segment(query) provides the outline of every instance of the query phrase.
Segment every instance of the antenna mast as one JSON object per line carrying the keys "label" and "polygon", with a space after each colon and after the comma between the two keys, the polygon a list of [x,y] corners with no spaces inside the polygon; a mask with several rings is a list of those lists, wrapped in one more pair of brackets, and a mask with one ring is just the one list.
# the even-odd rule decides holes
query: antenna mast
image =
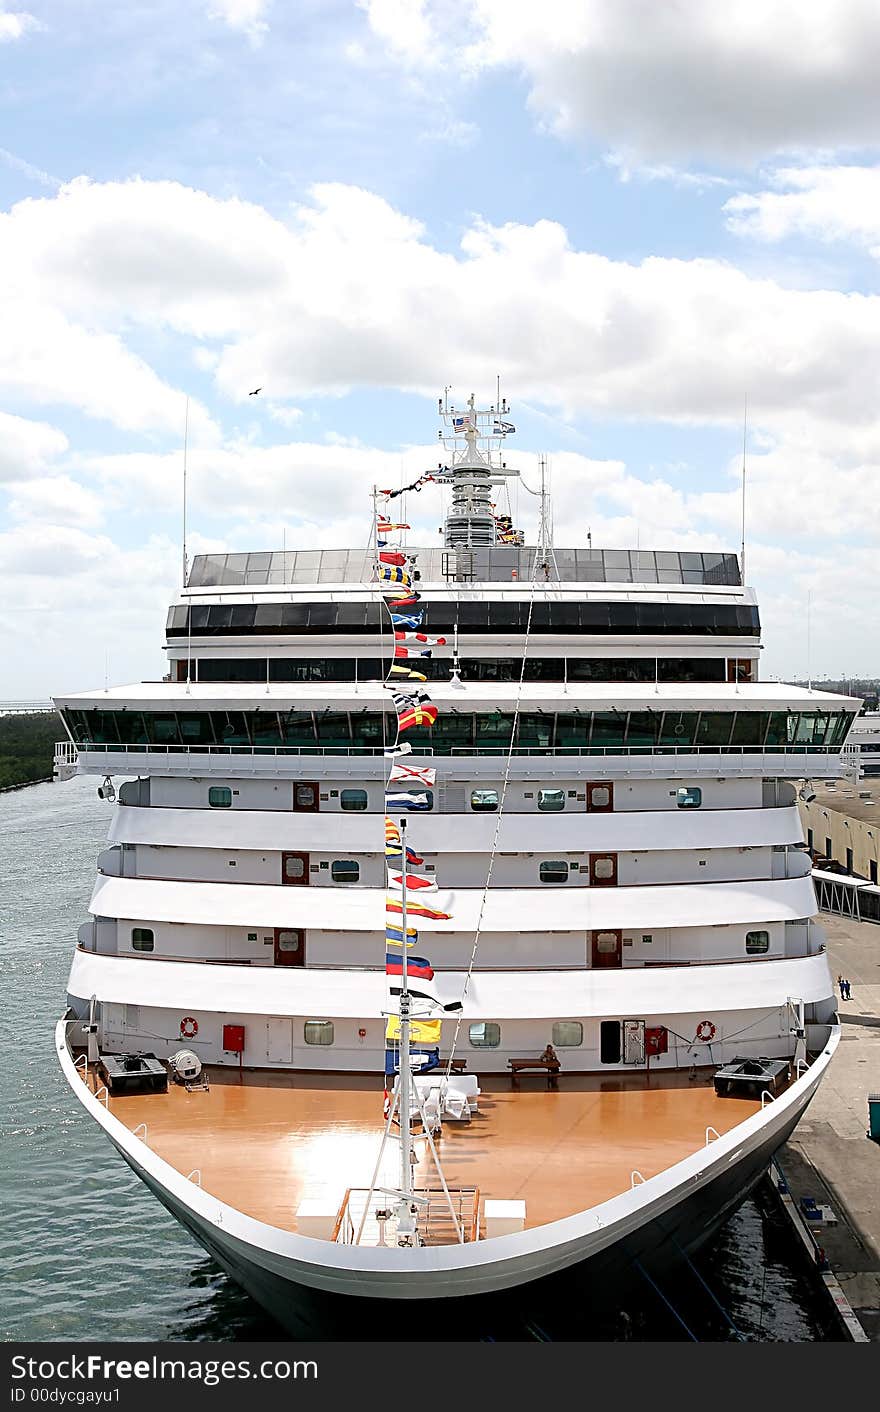
{"label": "antenna mast", "polygon": [[747,432],[747,391],[744,395],[742,462],[742,509],[741,532],[741,575],[743,586],[746,582],[746,557],[745,552],[746,530],[746,454]]}
{"label": "antenna mast", "polygon": [[550,578],[551,564],[554,571],[555,577],[560,578],[553,545],[552,513],[549,492],[547,488],[547,466],[546,457],[542,454],[539,461],[541,475],[540,510],[536,552],[532,577],[536,579],[540,570],[546,580]]}
{"label": "antenna mast", "polygon": [[183,454],[183,478],[182,537],[182,587],[186,587],[188,565],[187,558],[187,467],[189,398],[187,394],[185,409],[184,443]]}

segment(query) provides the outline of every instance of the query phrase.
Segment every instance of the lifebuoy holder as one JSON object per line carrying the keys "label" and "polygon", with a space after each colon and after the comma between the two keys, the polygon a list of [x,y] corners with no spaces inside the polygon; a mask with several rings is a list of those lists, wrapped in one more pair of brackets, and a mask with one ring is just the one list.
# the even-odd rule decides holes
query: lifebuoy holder
{"label": "lifebuoy holder", "polygon": [[712,1041],[716,1034],[716,1027],[709,1019],[704,1019],[699,1022],[696,1028],[695,1037],[698,1041],[708,1043]]}
{"label": "lifebuoy holder", "polygon": [[180,1026],[180,1038],[191,1039],[197,1037],[199,1026],[195,1017],[190,1016],[186,1016],[181,1019]]}

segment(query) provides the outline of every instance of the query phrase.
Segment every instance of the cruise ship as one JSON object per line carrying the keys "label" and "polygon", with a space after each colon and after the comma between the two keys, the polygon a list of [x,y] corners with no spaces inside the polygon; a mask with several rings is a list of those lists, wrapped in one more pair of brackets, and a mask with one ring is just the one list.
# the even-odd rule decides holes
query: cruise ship
{"label": "cruise ship", "polygon": [[[478,407],[472,397],[459,409],[441,399],[440,462],[407,488],[364,488],[364,548],[196,555],[167,617],[165,679],[56,697],[69,738],[63,763],[95,776],[113,811],[86,922],[80,927],[55,1048],[73,1094],[136,1174],[225,1270],[294,1335],[368,1307],[388,1313],[406,1300],[436,1311],[567,1278],[600,1307],[612,1284],[690,1257],[744,1199],[801,1117],[833,1057],[840,1031],[796,799],[798,787],[836,774],[859,700],[761,680],[759,611],[736,554],[554,547],[545,495],[534,545],[512,523],[508,404]],[[441,543],[413,547],[405,508],[435,497]]]}

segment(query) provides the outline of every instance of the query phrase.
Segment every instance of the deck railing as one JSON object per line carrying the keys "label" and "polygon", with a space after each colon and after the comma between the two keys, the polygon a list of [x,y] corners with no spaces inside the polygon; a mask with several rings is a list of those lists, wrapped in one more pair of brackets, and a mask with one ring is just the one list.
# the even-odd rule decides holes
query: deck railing
{"label": "deck railing", "polygon": [[[448,1188],[448,1195],[452,1202],[452,1212],[446,1192],[439,1188],[415,1188],[413,1196],[418,1209],[417,1228],[420,1241],[425,1245],[459,1244],[459,1239],[453,1219],[453,1213],[466,1243],[479,1240],[480,1220],[480,1189],[475,1187]],[[363,1224],[364,1230],[359,1243],[372,1245],[385,1244],[384,1233],[385,1216],[378,1217],[378,1233],[371,1232],[371,1226],[377,1224],[376,1212],[391,1211],[392,1199],[387,1193],[361,1188],[351,1188],[345,1191],[330,1238],[336,1244],[358,1244],[356,1230]],[[369,1201],[368,1222],[361,1221],[363,1205]],[[357,1209],[357,1225],[353,1213],[353,1207]]]}
{"label": "deck railing", "polygon": [[[523,757],[585,757],[594,758],[672,756],[695,756],[770,757],[775,760],[780,756],[809,757],[814,760],[824,757],[840,757],[840,748],[823,745],[681,745],[660,744],[656,745],[564,745],[552,747],[515,745],[512,754]],[[82,741],[78,747],[79,753],[116,754],[196,755],[290,757],[383,757],[385,748],[380,744],[373,746],[333,743],[302,746],[151,743],[123,743]],[[508,757],[509,745],[452,746],[448,750],[436,749],[428,742],[418,745],[417,755],[436,755],[441,758]]]}

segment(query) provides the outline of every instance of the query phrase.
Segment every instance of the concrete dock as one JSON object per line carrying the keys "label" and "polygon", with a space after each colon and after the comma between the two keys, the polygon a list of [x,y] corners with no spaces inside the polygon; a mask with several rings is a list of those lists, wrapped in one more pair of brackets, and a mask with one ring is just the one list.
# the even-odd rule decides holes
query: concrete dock
{"label": "concrete dock", "polygon": [[778,1153],[778,1161],[797,1210],[804,1196],[831,1207],[838,1218],[836,1223],[806,1223],[816,1243],[823,1249],[833,1278],[825,1280],[833,1296],[835,1279],[869,1339],[880,1343],[880,1144],[867,1139],[868,1116],[867,1093],[880,1093],[880,926],[824,913],[819,917],[828,937],[828,957],[833,976],[841,975],[851,982],[852,1000],[838,1002],[843,1034],[839,1049],[817,1094],[787,1145]]}

